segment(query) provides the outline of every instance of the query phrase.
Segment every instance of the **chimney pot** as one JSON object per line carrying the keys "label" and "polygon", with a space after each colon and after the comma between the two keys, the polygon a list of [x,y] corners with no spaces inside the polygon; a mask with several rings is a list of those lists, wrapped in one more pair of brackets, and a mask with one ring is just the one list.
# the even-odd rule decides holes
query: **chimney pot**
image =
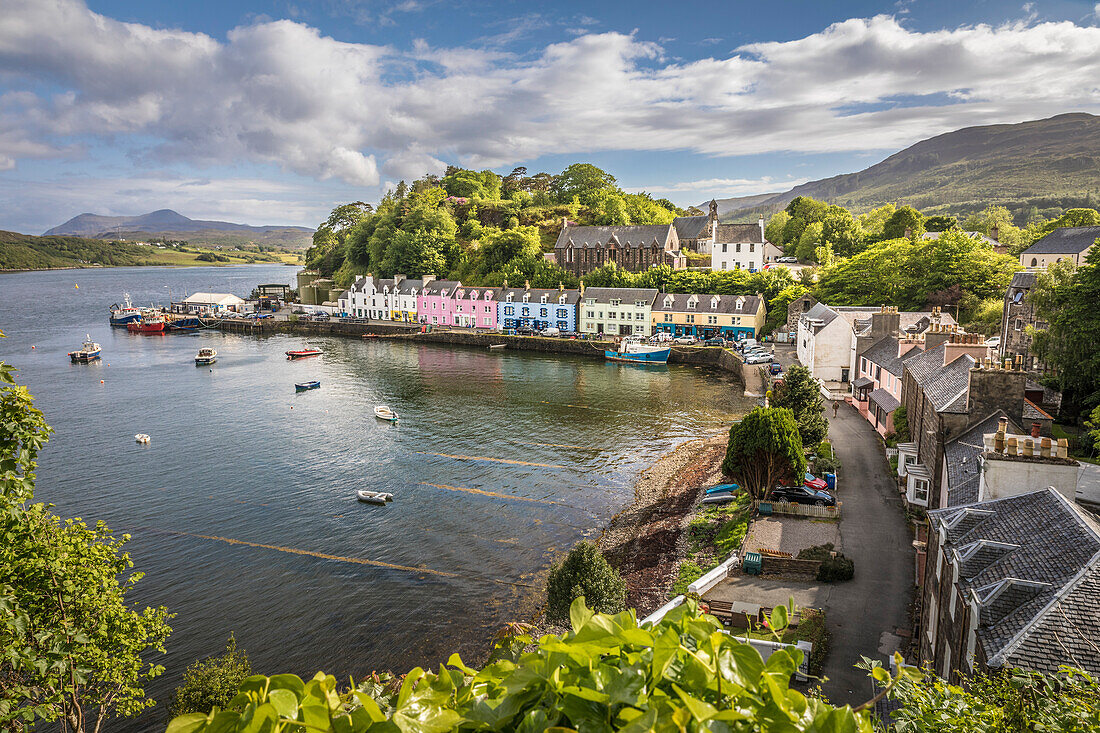
{"label": "chimney pot", "polygon": [[1057,457],[1064,459],[1068,458],[1068,439],[1060,438],[1057,442],[1058,447],[1057,450]]}
{"label": "chimney pot", "polygon": [[1031,422],[1031,436],[1036,439],[1040,437],[1041,424],[1038,422]]}
{"label": "chimney pot", "polygon": [[1045,437],[1040,440],[1040,449],[1041,457],[1046,458],[1051,458],[1051,442],[1050,438]]}
{"label": "chimney pot", "polygon": [[1025,438],[1023,442],[1023,453],[1024,457],[1034,457],[1034,444],[1030,438]]}
{"label": "chimney pot", "polygon": [[1017,455],[1018,440],[1016,436],[1007,436],[1006,443],[1007,449],[1006,451],[1008,455]]}

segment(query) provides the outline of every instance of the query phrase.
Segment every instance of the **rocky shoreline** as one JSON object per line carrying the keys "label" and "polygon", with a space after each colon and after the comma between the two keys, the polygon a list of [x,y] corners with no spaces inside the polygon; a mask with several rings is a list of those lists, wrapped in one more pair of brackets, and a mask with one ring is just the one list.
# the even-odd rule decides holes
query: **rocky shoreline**
{"label": "rocky shoreline", "polygon": [[634,502],[612,519],[597,543],[610,563],[621,574],[627,585],[627,606],[635,608],[639,619],[653,612],[667,601],[682,558],[688,522],[701,497],[702,488],[718,481],[726,444],[725,433],[682,443],[643,472],[636,483]]}

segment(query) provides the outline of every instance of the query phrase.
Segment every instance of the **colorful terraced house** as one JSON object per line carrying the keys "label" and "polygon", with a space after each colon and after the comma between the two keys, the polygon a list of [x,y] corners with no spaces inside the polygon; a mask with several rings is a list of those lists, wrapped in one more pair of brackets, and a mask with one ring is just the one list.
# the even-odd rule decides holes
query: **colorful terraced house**
{"label": "colorful terraced house", "polygon": [[755,338],[763,329],[766,313],[763,298],[757,296],[659,293],[652,306],[652,324],[654,333],[663,332],[676,336],[689,335],[702,338],[721,337],[729,339]]}
{"label": "colorful terraced house", "polygon": [[497,328],[497,305],[496,300],[497,288],[467,288],[460,284],[454,293],[453,320],[457,326],[491,330]]}
{"label": "colorful terraced house", "polygon": [[580,298],[580,291],[567,289],[559,285],[559,289],[531,289],[528,281],[523,288],[508,288],[505,281],[505,287],[500,289],[497,301],[497,322],[500,329],[509,329],[526,327],[541,330],[548,328],[557,328],[562,331],[577,331],[577,308]]}
{"label": "colorful terraced house", "polygon": [[417,317],[420,323],[443,326],[453,326],[458,324],[455,318],[455,291],[462,287],[459,281],[437,281],[433,280],[424,283],[417,296]]}

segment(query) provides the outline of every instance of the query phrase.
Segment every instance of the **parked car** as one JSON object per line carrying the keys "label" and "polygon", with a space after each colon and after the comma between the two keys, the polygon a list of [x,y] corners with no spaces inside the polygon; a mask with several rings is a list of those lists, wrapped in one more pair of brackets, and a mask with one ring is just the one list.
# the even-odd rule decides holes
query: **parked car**
{"label": "parked car", "polygon": [[581,338],[582,336],[579,332],[575,331],[562,331],[559,335],[563,338],[574,339]]}
{"label": "parked car", "polygon": [[986,340],[984,343],[985,346],[992,348],[999,348],[1001,341],[1001,336],[996,336]]}
{"label": "parked car", "polygon": [[773,357],[769,354],[763,353],[748,354],[744,359],[745,363],[751,365],[771,363]]}
{"label": "parked car", "polygon": [[781,256],[776,261],[780,263],[797,263],[798,261],[797,257],[791,256]]}
{"label": "parked car", "polygon": [[771,493],[769,498],[774,501],[779,501],[820,506],[836,506],[836,499],[827,492],[814,489],[804,486],[793,487],[789,486],[777,486]]}
{"label": "parked car", "polygon": [[665,331],[660,331],[655,334],[653,338],[658,343],[666,343],[674,341],[672,334]]}
{"label": "parked car", "polygon": [[691,345],[696,343],[696,337],[689,335],[684,335],[674,339],[674,343],[681,345]]}
{"label": "parked car", "polygon": [[776,375],[782,373],[782,365],[777,362],[772,362],[769,369],[771,375]]}
{"label": "parked car", "polygon": [[532,336],[536,335],[535,330],[529,327],[520,327],[515,330],[515,334],[521,336]]}
{"label": "parked car", "polygon": [[547,327],[541,331],[541,335],[549,337],[555,337],[560,336],[562,332],[559,328],[555,327]]}
{"label": "parked car", "polygon": [[703,343],[704,346],[714,346],[725,347],[725,340],[721,338],[708,338]]}
{"label": "parked car", "polygon": [[828,488],[828,484],[824,479],[815,477],[809,473],[805,473],[803,485],[809,488],[817,490],[824,490]]}

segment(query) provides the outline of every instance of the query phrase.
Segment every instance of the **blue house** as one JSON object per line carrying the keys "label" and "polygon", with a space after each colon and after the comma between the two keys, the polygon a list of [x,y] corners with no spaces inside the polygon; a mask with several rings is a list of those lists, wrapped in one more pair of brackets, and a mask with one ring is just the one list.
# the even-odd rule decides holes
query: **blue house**
{"label": "blue house", "polygon": [[504,330],[526,327],[541,330],[552,327],[565,331],[577,331],[577,309],[580,298],[580,291],[565,289],[531,289],[527,283],[524,288],[509,288],[506,284],[498,293],[497,306],[497,327]]}

